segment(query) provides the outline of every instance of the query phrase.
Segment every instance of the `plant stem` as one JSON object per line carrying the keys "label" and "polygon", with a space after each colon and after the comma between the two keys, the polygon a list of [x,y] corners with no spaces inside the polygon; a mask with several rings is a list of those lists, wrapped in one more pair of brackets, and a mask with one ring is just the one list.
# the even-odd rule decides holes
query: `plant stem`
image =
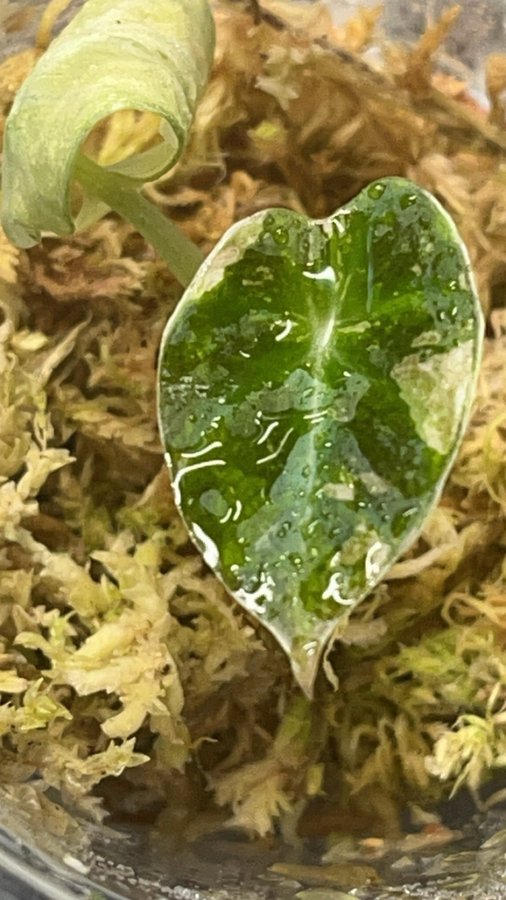
{"label": "plant stem", "polygon": [[156,207],[140,193],[138,185],[133,179],[107,171],[82,155],[78,158],[75,174],[87,194],[93,195],[132,224],[166,263],[179,282],[186,288],[202,263],[204,258],[198,247],[184,235],[180,229]]}

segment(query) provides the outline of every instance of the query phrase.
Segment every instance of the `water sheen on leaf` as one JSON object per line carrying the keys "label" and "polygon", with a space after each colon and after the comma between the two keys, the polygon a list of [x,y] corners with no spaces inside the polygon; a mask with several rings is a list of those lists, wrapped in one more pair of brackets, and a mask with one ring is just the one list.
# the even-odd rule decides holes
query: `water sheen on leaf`
{"label": "water sheen on leaf", "polygon": [[[207,81],[214,52],[214,23],[207,0],[88,0],[82,8],[40,59],[18,93],[8,118],[4,138],[2,180],[2,224],[11,241],[19,247],[28,247],[40,240],[41,231],[69,234],[82,223],[75,220],[70,207],[70,189],[79,152],[84,140],[96,124],[116,111],[128,109],[152,112],[160,116],[160,144],[110,167],[113,172],[128,177],[134,186],[157,178],[173,165],[183,149],[198,99]],[[93,202],[91,198],[86,207],[86,219],[93,219]],[[103,204],[96,202],[96,216],[104,212]]]}
{"label": "water sheen on leaf", "polygon": [[401,178],[378,181],[327,220],[313,221],[289,210],[275,209],[256,214],[228,231],[194,279],[165,330],[160,358],[159,387],[160,424],[177,502],[195,543],[238,602],[271,631],[288,654],[298,683],[310,695],[322,650],[331,636],[339,634],[352,608],[373,589],[400,553],[411,544],[438,498],[463,432],[473,395],[481,345],[482,322],[466,252],[450,218],[429,194]]}

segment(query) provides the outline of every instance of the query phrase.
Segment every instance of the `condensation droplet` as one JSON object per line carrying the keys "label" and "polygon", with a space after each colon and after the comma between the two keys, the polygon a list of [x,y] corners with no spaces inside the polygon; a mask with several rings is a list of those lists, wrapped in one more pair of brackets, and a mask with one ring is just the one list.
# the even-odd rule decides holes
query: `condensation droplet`
{"label": "condensation droplet", "polygon": [[367,190],[368,196],[372,199],[378,199],[382,196],[385,191],[386,187],[382,182],[371,185]]}
{"label": "condensation droplet", "polygon": [[289,531],[292,525],[288,522],[284,522],[279,528],[277,532],[277,536],[281,538],[286,536]]}
{"label": "condensation droplet", "polygon": [[416,195],[411,193],[412,194],[406,194],[401,197],[399,202],[401,209],[406,209],[416,203],[417,199]]}
{"label": "condensation droplet", "polygon": [[283,245],[287,244],[289,236],[286,228],[279,226],[273,230],[273,235],[275,242],[279,245]]}

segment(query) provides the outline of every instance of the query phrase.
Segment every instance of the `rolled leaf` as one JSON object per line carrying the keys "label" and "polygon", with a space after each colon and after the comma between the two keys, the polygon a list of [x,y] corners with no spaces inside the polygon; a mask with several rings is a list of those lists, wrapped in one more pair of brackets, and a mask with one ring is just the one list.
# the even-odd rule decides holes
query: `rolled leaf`
{"label": "rolled leaf", "polygon": [[197,547],[239,603],[273,633],[290,657],[295,677],[310,696],[321,653],[330,638],[340,634],[352,609],[375,587],[398,556],[411,545],[439,496],[463,434],[472,401],[482,339],[482,319],[465,248],[450,218],[432,196],[401,178],[379,180],[327,220],[313,221],[284,208],[261,212],[234,226],[222,239],[190,285],[164,333],[159,369],[159,417],[177,502]]}
{"label": "rolled leaf", "polygon": [[3,226],[10,239],[18,246],[27,247],[37,242],[42,231],[48,230],[61,235],[70,233],[76,228],[70,205],[70,189],[80,148],[89,133],[97,123],[118,110],[131,109],[156,113],[161,119],[161,143],[110,168],[129,177],[134,185],[159,177],[176,161],[183,148],[198,99],[207,81],[214,50],[214,25],[208,0],[89,0],[72,21],[52,43],[18,93],[6,124],[2,178]]}

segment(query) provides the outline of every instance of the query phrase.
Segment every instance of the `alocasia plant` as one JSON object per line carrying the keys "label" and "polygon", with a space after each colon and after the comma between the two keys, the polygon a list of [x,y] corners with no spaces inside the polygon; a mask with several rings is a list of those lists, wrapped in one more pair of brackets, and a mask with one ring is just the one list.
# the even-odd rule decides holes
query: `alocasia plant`
{"label": "alocasia plant", "polygon": [[[343,627],[350,611],[378,582],[398,555],[413,541],[441,491],[467,421],[480,356],[482,321],[466,251],[450,218],[430,195],[404,179],[391,178],[376,182],[327,220],[314,221],[285,209],[269,209],[233,226],[201,266],[199,254],[139,192],[142,182],[166,171],[181,151],[194,107],[208,75],[213,45],[212,19],[206,0],[91,0],[50,48],[18,95],[7,125],[4,153],[4,228],[15,243],[29,247],[45,229],[66,235],[79,225],[70,211],[70,188],[74,175],[85,190],[84,218],[111,208],[128,217],[163,256],[187,289],[163,338],[159,374],[159,419],[177,502],[194,541],[235,598],[273,633],[288,654],[298,683],[310,696],[322,649]],[[161,142],[141,156],[102,170],[79,151],[91,127],[120,107],[154,111],[162,116]]]}

